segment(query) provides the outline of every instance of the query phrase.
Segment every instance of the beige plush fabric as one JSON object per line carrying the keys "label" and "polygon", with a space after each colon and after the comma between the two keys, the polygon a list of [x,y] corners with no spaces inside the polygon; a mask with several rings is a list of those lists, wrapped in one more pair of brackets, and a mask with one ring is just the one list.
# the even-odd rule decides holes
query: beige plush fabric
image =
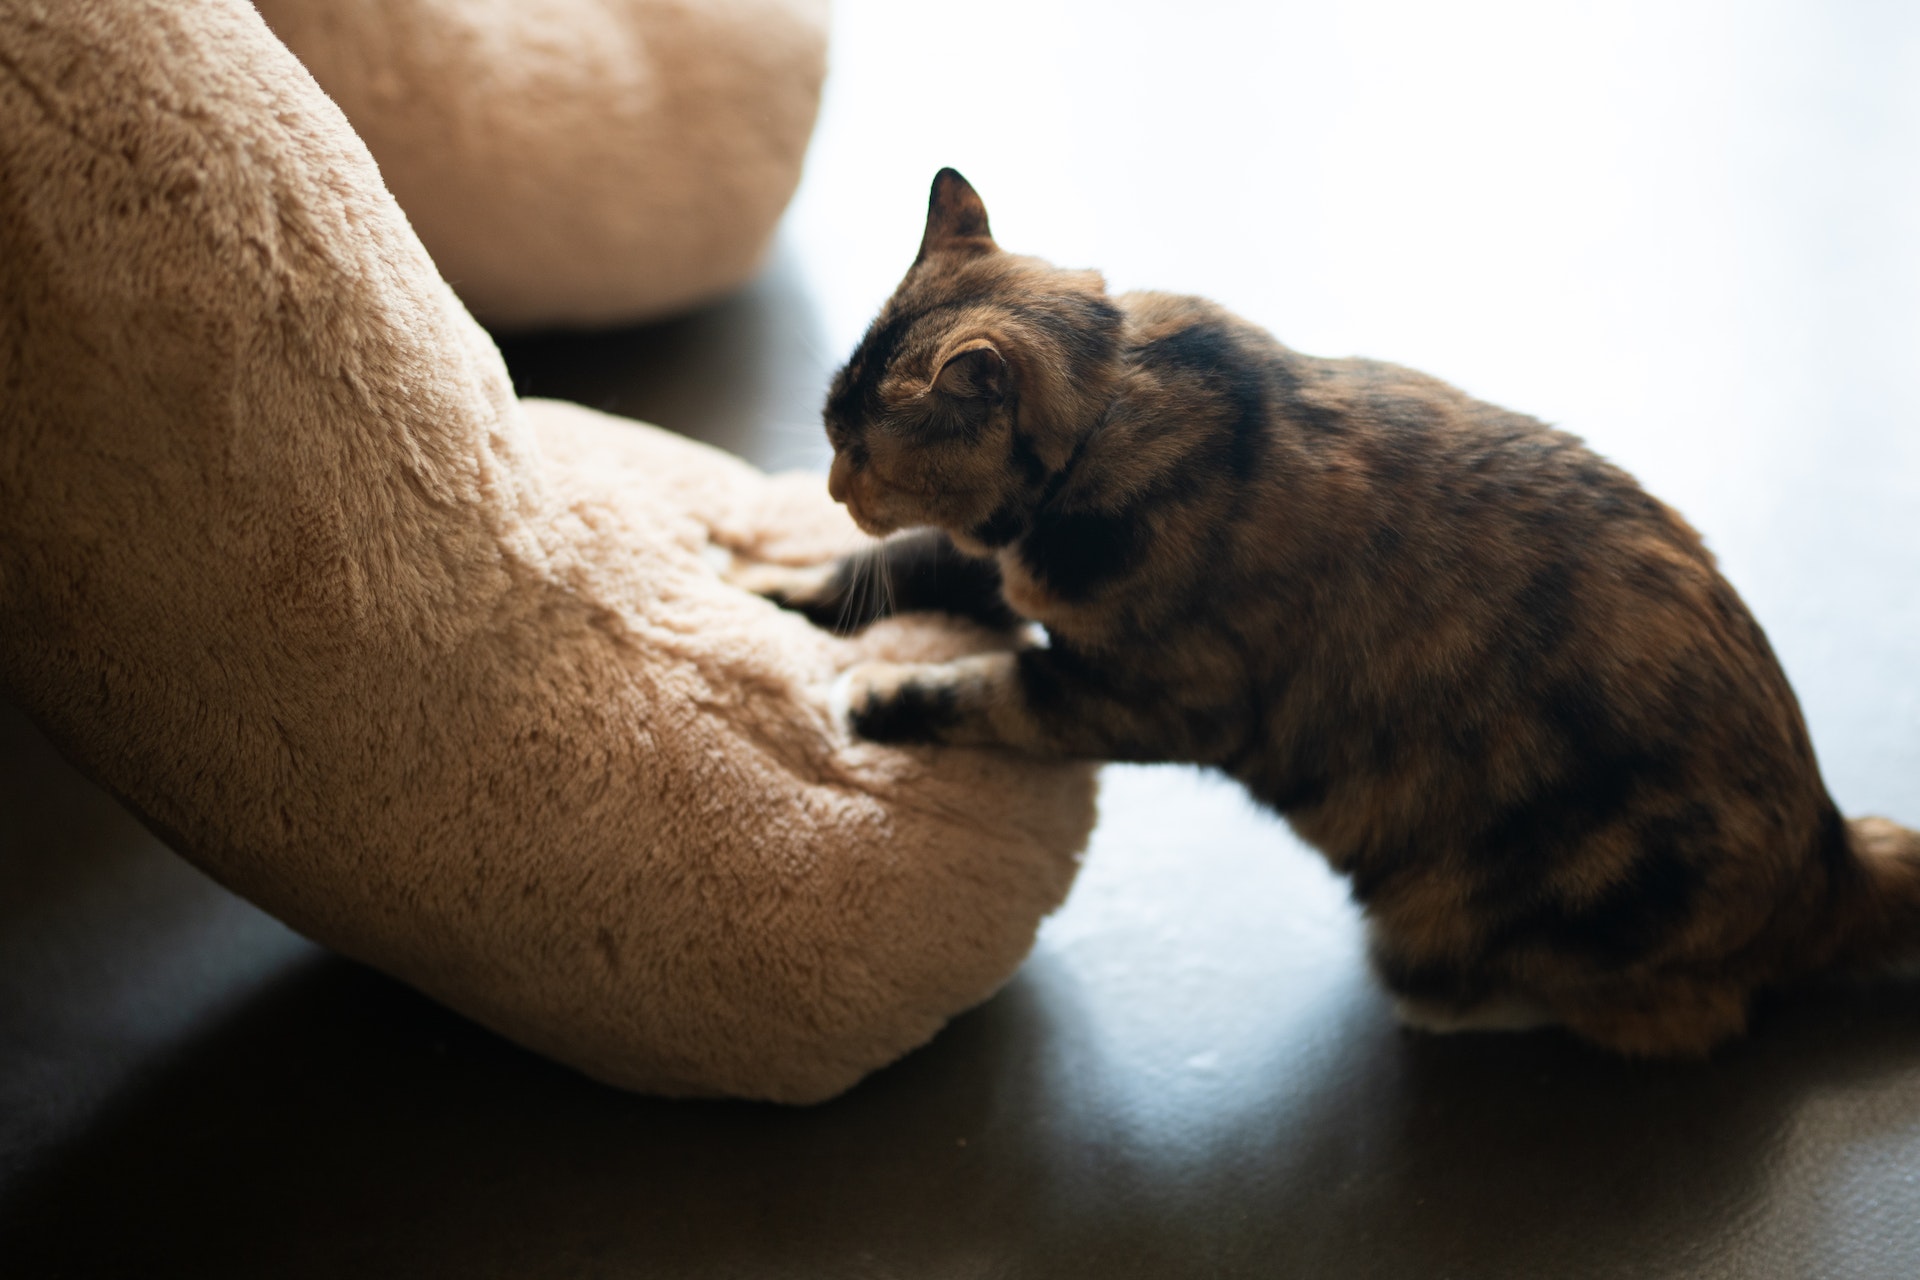
{"label": "beige plush fabric", "polygon": [[827,0],[258,0],[259,11],[349,116],[442,272],[479,316],[495,326],[607,323],[658,315],[727,292],[751,275],[795,186],[816,113],[825,63]]}
{"label": "beige plush fabric", "polygon": [[923,623],[850,645],[720,582],[715,549],[800,560],[848,537],[814,480],[772,481],[709,448],[574,407],[515,401],[496,350],[437,275],[346,121],[243,0],[0,0],[0,686],[183,854],[304,932],[389,971],[514,1038],[616,1084],[650,1090],[817,1100],[912,1047],[1006,979],[1067,887],[1092,816],[1089,772],[964,753],[914,754],[849,743],[829,721],[821,686],[863,654],[956,652],[965,637]]}

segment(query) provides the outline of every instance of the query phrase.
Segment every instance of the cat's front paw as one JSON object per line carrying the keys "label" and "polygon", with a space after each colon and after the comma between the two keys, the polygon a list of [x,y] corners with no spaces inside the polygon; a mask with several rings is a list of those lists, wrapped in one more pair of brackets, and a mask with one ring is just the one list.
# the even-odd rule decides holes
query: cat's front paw
{"label": "cat's front paw", "polygon": [[941,666],[874,662],[855,667],[844,676],[844,719],[857,736],[876,742],[899,744],[941,742],[945,731],[958,721],[957,692],[946,669]]}
{"label": "cat's front paw", "polygon": [[832,565],[795,566],[736,558],[722,573],[723,579],[732,585],[767,599],[783,607],[803,610],[827,594]]}

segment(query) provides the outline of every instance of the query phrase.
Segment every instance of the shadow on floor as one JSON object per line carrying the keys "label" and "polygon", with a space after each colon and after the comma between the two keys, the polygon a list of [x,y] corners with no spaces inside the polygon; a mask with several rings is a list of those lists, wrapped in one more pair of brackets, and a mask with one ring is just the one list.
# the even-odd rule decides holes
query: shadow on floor
{"label": "shadow on floor", "polygon": [[[1281,1258],[1300,1274],[1441,1275],[1582,1275],[1656,1274],[1761,1215],[1780,1165],[1807,1158],[1795,1135],[1834,1118],[1814,1106],[1824,1093],[1869,1091],[1920,1062],[1920,989],[1853,989],[1802,996],[1771,1009],[1758,1036],[1706,1067],[1646,1067],[1610,1061],[1554,1035],[1436,1040],[1393,1030],[1373,999],[1333,990],[1325,1004],[1334,1049],[1305,1058],[1279,1043],[1260,1079],[1235,1082],[1266,1102],[1199,1146],[1154,1150],[1103,1103],[1099,1033],[1080,1017],[1071,980],[1042,956],[996,999],[955,1023],[930,1046],[829,1104],[811,1109],[637,1098],[604,1088],[516,1048],[374,972],[323,956],[297,967],[177,1053],[23,1180],[0,1213],[0,1253],[29,1275],[255,1276],[1004,1275],[1168,1276],[1265,1273]],[[1762,1231],[1754,1237],[1782,1267],[1735,1268],[1730,1275],[1793,1274],[1791,1252]],[[1874,1208],[1896,1232],[1920,1200],[1912,1186]]]}

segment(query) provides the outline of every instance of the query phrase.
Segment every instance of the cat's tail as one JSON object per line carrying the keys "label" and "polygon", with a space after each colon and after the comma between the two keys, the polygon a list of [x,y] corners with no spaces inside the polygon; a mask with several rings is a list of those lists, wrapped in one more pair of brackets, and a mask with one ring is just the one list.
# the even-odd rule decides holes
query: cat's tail
{"label": "cat's tail", "polygon": [[1844,869],[1836,886],[1839,912],[1829,921],[1832,969],[1845,973],[1868,974],[1920,966],[1920,833],[1881,817],[1868,817],[1849,820],[1846,825],[1853,866]]}

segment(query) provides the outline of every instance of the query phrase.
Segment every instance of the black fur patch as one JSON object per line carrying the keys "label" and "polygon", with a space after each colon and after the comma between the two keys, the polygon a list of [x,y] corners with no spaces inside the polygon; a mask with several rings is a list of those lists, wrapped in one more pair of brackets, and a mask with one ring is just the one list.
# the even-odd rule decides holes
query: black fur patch
{"label": "black fur patch", "polygon": [[825,409],[826,418],[849,424],[857,423],[877,412],[880,406],[877,388],[912,323],[920,317],[915,314],[895,317],[871,327],[832,383]]}
{"label": "black fur patch", "polygon": [[1065,294],[1047,299],[1045,307],[1017,306],[1011,308],[1015,314],[1029,321],[1055,343],[1075,376],[1083,377],[1112,355],[1122,319],[1121,311],[1105,298],[1081,294]]}
{"label": "black fur patch", "polygon": [[1853,852],[1850,835],[1845,821],[1830,800],[1822,809],[1816,838],[1817,860],[1836,883],[1847,884],[1861,877],[1861,868],[1857,855]]}
{"label": "black fur patch", "polygon": [[929,743],[939,741],[940,732],[957,722],[957,692],[950,686],[931,685],[918,681],[907,681],[887,697],[873,700],[850,711],[850,724],[857,735],[872,741],[887,743]]}
{"label": "black fur patch", "polygon": [[1344,414],[1306,397],[1306,382],[1290,361],[1284,357],[1273,361],[1268,366],[1275,387],[1274,408],[1278,415],[1298,424],[1311,433],[1321,435],[1343,434],[1350,429]]}
{"label": "black fur patch", "polygon": [[1226,434],[1219,451],[1222,463],[1233,478],[1243,483],[1257,473],[1269,443],[1268,372],[1280,385],[1298,387],[1298,380],[1276,360],[1266,371],[1223,326],[1203,322],[1163,336],[1140,346],[1134,357],[1144,366],[1176,372],[1184,380],[1197,380],[1223,403]]}
{"label": "black fur patch", "polygon": [[1303,723],[1294,729],[1284,763],[1271,759],[1257,761],[1252,775],[1242,778],[1259,799],[1281,813],[1318,806],[1325,801],[1333,782],[1329,757],[1331,738],[1320,726]]}
{"label": "black fur patch", "polygon": [[1149,532],[1136,514],[1042,509],[1021,543],[1021,555],[1051,591],[1067,601],[1085,600],[1106,583],[1131,571],[1145,559]]}
{"label": "black fur patch", "polygon": [[875,322],[868,330],[847,362],[832,380],[824,415],[831,420],[849,424],[859,423],[878,414],[882,408],[878,391],[879,385],[913,327],[927,317],[939,312],[991,301],[991,296],[982,294],[942,300],[920,309]]}
{"label": "black fur patch", "polygon": [[1554,557],[1534,573],[1523,588],[1515,594],[1511,608],[1512,643],[1509,653],[1518,675],[1530,675],[1540,660],[1560,650],[1572,635],[1580,596],[1573,566],[1564,558]]}
{"label": "black fur patch", "polygon": [[1462,965],[1430,960],[1413,960],[1376,948],[1370,956],[1373,967],[1384,985],[1396,994],[1429,1003],[1465,1009],[1483,1001],[1488,993],[1487,983]]}
{"label": "black fur patch", "polygon": [[824,590],[814,599],[801,602],[780,602],[788,607],[795,608],[815,625],[842,634],[855,633],[887,613],[887,601],[873,564],[879,554],[877,549],[864,549],[843,557],[837,562]]}
{"label": "black fur patch", "polygon": [[887,576],[891,583],[893,612],[941,611],[969,619],[995,629],[1010,629],[1021,619],[1004,601],[1000,570],[996,561],[964,555],[943,532],[929,530],[888,540],[881,548],[887,559]]}
{"label": "black fur patch", "polygon": [[1555,902],[1541,906],[1495,930],[1496,944],[1503,947],[1529,944],[1579,955],[1605,967],[1618,969],[1645,958],[1693,916],[1703,884],[1699,861],[1711,853],[1707,847],[1718,832],[1713,812],[1696,804],[1681,815],[1649,819],[1637,824],[1642,850],[1621,880],[1593,901],[1574,904]]}
{"label": "black fur patch", "polygon": [[985,546],[997,549],[1011,544],[1025,532],[1028,526],[1028,519],[1017,500],[1009,499],[1000,505],[988,519],[970,530],[972,538]]}
{"label": "black fur patch", "polygon": [[1049,477],[1048,469],[1034,448],[1030,439],[1016,428],[1012,433],[1009,448],[1009,462],[1030,487],[1037,488],[1043,485]]}
{"label": "black fur patch", "polygon": [[1243,700],[1222,703],[1183,707],[1179,718],[1189,758],[1197,762],[1205,762],[1224,758],[1235,752],[1248,737],[1249,720],[1258,714],[1258,709]]}
{"label": "black fur patch", "polygon": [[1577,853],[1597,832],[1635,817],[1636,805],[1646,793],[1669,788],[1680,774],[1680,760],[1672,743],[1636,740],[1622,730],[1604,706],[1597,690],[1575,677],[1549,687],[1538,698],[1537,717],[1554,728],[1561,744],[1557,759],[1545,763],[1550,771],[1528,797],[1505,807],[1488,822],[1474,848],[1480,878],[1474,900],[1498,916],[1524,916],[1540,899],[1543,883],[1570,853]]}
{"label": "black fur patch", "polygon": [[1176,369],[1186,373],[1211,376],[1238,363],[1238,348],[1231,335],[1217,324],[1203,322],[1163,335],[1140,346],[1135,354],[1139,362],[1149,367]]}
{"label": "black fur patch", "polygon": [[1030,706],[1043,713],[1065,707],[1076,693],[1083,694],[1090,692],[1103,699],[1113,699],[1119,692],[1110,679],[1110,673],[1098,664],[1090,661],[1070,645],[1056,641],[1051,647],[1022,649],[1016,657],[1023,694]]}

